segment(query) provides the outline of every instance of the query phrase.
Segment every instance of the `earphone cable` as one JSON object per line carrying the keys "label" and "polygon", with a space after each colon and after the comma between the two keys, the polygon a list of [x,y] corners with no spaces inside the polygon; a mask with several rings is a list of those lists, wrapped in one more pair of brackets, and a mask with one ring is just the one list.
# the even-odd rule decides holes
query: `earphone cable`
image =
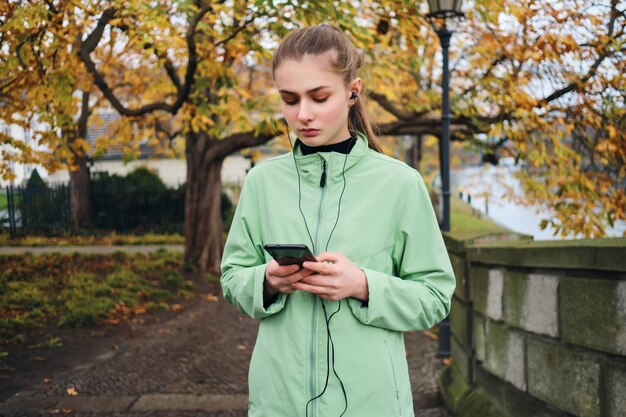
{"label": "earphone cable", "polygon": [[[341,309],[341,300],[339,300],[337,310],[332,313],[329,318],[324,300],[318,296],[321,303],[326,325],[327,337],[326,346],[327,366],[324,386],[321,392],[314,397],[308,400],[305,406],[305,415],[308,417],[308,407],[311,402],[323,396],[327,389],[329,381],[331,364],[332,363],[333,373],[338,380],[342,390],[345,405],[343,410],[339,417],[342,417],[348,409],[348,402],[346,390],[343,382],[339,376],[335,367],[335,354],[334,343],[330,327],[330,321]],[[343,186],[339,197],[337,215],[336,219],[325,246],[325,251],[327,252],[332,237],[339,221],[341,210],[341,204],[347,183],[345,173],[349,151],[356,140],[356,135],[352,135],[352,141],[348,143],[345,156],[342,170]],[[301,203],[302,199],[301,179],[295,155],[295,150],[289,137],[289,129],[287,125],[287,138],[291,148],[298,179],[298,207],[304,222],[307,233],[315,251],[315,244],[312,238],[306,217],[303,212]]]}
{"label": "earphone cable", "polygon": [[306,217],[303,212],[301,202],[302,198],[301,185],[301,180],[299,171],[295,155],[295,150],[291,142],[289,135],[289,128],[287,125],[287,138],[292,151],[292,154],[297,174],[298,180],[298,207],[301,215],[303,219],[306,230],[312,245],[312,248],[315,252],[315,245],[306,220]]}

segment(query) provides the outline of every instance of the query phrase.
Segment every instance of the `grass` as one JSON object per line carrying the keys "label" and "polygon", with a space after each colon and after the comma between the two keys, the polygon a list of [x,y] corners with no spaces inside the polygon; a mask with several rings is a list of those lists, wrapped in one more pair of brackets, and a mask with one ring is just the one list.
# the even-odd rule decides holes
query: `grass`
{"label": "grass", "polygon": [[478,231],[487,233],[498,232],[506,232],[507,230],[488,219],[481,217],[478,212],[468,204],[455,197],[451,197],[451,232],[469,232]]}
{"label": "grass", "polygon": [[12,240],[9,237],[8,233],[0,233],[0,246],[29,246],[33,247],[42,246],[73,246],[96,245],[139,245],[162,244],[180,244],[184,243],[184,236],[177,234],[154,234],[132,235],[125,235],[113,233],[89,236],[70,236],[51,237],[35,236],[28,236]]}
{"label": "grass", "polygon": [[[0,256],[0,342],[19,341],[26,330],[49,325],[56,325],[76,328],[92,326],[102,323],[115,323],[134,315],[157,309],[170,309],[169,303],[181,298],[193,297],[191,282],[186,280],[181,273],[182,254],[160,251],[149,254],[135,254],[129,255],[119,252],[112,255],[70,254],[20,255]],[[50,340],[50,345],[58,345],[58,341]]]}
{"label": "grass", "polygon": [[7,208],[8,206],[7,196],[6,192],[4,192],[0,191],[0,210],[3,210]]}

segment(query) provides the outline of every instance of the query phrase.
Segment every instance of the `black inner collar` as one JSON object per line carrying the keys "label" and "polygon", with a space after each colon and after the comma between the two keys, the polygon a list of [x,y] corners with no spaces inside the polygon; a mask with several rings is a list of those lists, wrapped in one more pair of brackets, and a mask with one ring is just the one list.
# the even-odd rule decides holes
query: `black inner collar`
{"label": "black inner collar", "polygon": [[301,149],[303,155],[308,155],[313,154],[319,152],[335,152],[344,154],[348,154],[352,149],[356,143],[353,136],[343,141],[333,144],[329,145],[325,145],[314,147],[308,146],[298,139],[297,142]]}

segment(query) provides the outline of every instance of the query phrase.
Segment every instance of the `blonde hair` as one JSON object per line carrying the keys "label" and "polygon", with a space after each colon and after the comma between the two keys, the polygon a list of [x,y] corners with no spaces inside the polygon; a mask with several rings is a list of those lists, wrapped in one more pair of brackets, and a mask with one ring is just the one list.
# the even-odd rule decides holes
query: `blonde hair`
{"label": "blonde hair", "polygon": [[[330,60],[332,70],[343,76],[346,85],[356,78],[358,69],[362,66],[362,58],[356,47],[341,30],[331,25],[323,24],[319,25],[295,29],[288,34],[281,43],[273,56],[272,69],[272,74],[283,61],[290,59],[300,60],[305,54],[320,55],[330,51],[335,52]],[[350,108],[348,116],[348,128],[350,132],[362,132],[367,138],[370,149],[383,153],[366,113],[363,93]]]}

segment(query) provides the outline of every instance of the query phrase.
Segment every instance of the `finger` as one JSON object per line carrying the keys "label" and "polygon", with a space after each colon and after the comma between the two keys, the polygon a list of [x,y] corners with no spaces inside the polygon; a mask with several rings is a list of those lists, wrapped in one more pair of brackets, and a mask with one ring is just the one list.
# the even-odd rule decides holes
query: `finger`
{"label": "finger", "polygon": [[338,252],[323,252],[318,256],[316,257],[319,263],[320,262],[331,262],[333,263],[347,258],[344,255]]}
{"label": "finger", "polygon": [[296,288],[295,289],[311,293],[318,295],[326,294],[327,290],[325,287],[321,287],[316,285],[307,284],[300,281],[292,285]]}
{"label": "finger", "polygon": [[318,287],[331,288],[336,288],[338,281],[334,278],[329,278],[328,276],[317,274],[309,275],[298,282],[301,282],[309,285],[313,285]]}
{"label": "finger", "polygon": [[290,283],[294,283],[310,275],[315,273],[316,272],[306,269],[303,268],[295,273],[286,277],[283,277]]}
{"label": "finger", "polygon": [[281,288],[280,292],[288,294],[294,293],[296,289],[291,285],[287,285],[289,286],[285,286],[281,287]]}
{"label": "finger", "polygon": [[303,263],[303,267],[307,269],[323,275],[331,275],[336,273],[337,269],[335,265],[322,262],[311,262],[307,261]]}
{"label": "finger", "polygon": [[277,263],[274,269],[270,271],[273,275],[281,277],[286,277],[295,273],[300,269],[300,266],[296,264],[292,265],[288,265],[282,266],[278,264]]}

